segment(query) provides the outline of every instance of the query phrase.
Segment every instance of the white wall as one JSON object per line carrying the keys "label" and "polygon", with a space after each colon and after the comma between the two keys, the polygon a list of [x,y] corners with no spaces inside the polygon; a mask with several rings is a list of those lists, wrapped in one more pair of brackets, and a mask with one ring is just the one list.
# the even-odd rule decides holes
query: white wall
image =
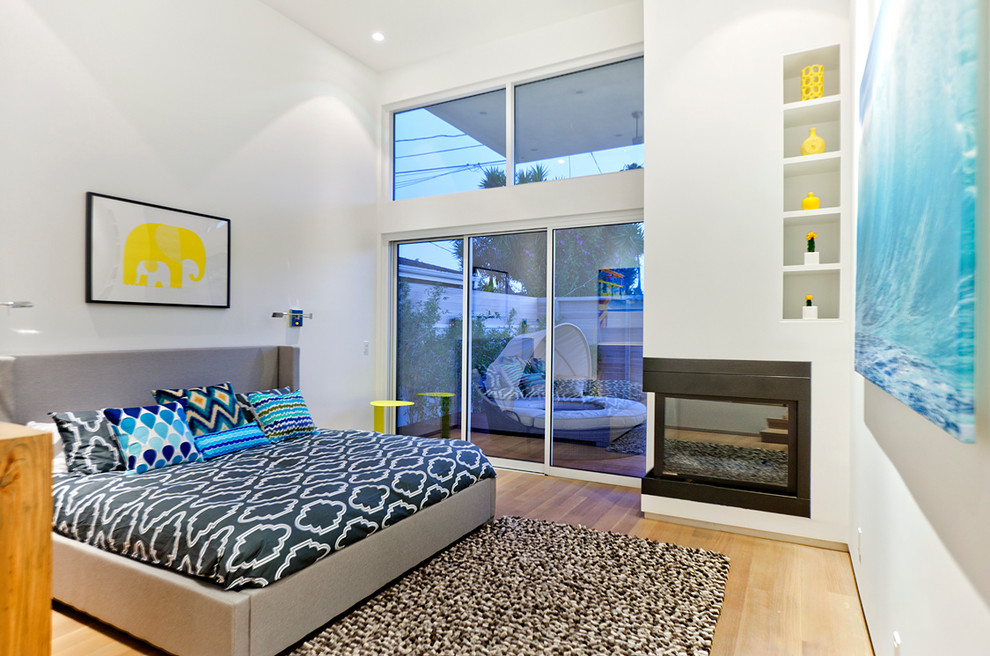
{"label": "white wall", "polygon": [[[990,626],[990,567],[986,546],[990,543],[990,437],[987,420],[987,359],[977,358],[976,444],[962,444],[857,374],[853,374],[852,473],[852,557],[864,609],[877,656],[894,654],[892,634],[898,632],[902,641],[901,654],[982,654],[988,651],[985,627]],[[856,90],[868,55],[879,0],[856,0],[854,12]],[[990,342],[987,336],[990,294],[985,284],[979,288],[977,353],[983,353]],[[978,252],[990,252],[990,232],[986,231],[987,200],[984,195],[978,219]],[[987,12],[984,2],[983,56],[986,67]],[[977,280],[987,280],[987,263],[980,260]],[[988,183],[984,156],[981,183]],[[987,99],[985,67],[981,95]],[[984,129],[980,148],[990,146]],[[857,549],[858,529],[862,529],[862,548]]]}
{"label": "white wall", "polygon": [[[0,162],[0,300],[30,300],[35,309],[0,310],[0,353],[27,353],[256,344],[299,344],[303,350],[302,389],[320,425],[370,427],[374,359],[361,354],[362,341],[373,339],[378,110],[376,75],[260,3],[250,0],[146,0],[140,1],[0,0]],[[208,309],[88,304],[84,302],[85,192],[92,191],[230,218],[232,240],[231,309]],[[269,315],[293,306],[316,314],[302,329],[292,329]]]}
{"label": "white wall", "polygon": [[[812,361],[811,518],[807,519],[673,499],[643,497],[643,511],[840,543],[847,542],[849,495],[849,376],[852,348],[851,283],[847,274],[841,283],[840,322],[782,322],[782,74],[783,55],[839,43],[844,54],[848,44],[848,5],[844,0],[754,0],[746,2],[690,2],[660,0],[644,2],[647,164],[645,168],[646,270],[646,342],[643,350],[647,357],[709,358]],[[843,263],[849,260],[849,212],[843,213]],[[847,125],[852,114],[847,100],[842,113]],[[849,75],[843,74],[842,85],[848,99]]]}

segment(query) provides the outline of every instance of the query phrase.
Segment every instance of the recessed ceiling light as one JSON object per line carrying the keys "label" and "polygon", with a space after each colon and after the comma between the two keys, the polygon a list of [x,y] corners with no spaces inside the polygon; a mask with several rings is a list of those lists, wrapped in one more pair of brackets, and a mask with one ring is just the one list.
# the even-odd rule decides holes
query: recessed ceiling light
{"label": "recessed ceiling light", "polygon": [[384,41],[385,37],[383,33],[379,32],[374,32],[371,36],[371,38],[375,41],[379,42]]}

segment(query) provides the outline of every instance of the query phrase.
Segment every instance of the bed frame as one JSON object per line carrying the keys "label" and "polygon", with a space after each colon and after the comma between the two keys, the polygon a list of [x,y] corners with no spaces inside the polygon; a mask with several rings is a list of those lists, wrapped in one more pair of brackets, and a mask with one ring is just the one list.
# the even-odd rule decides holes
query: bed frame
{"label": "bed frame", "polygon": [[[179,656],[274,656],[428,558],[494,517],[495,480],[487,479],[333,554],[311,566],[263,588],[226,591],[213,584],[107,552],[53,533],[53,598]],[[97,352],[0,357],[0,422],[50,421],[48,411],[70,411],[152,404],[151,389],[197,386],[231,381],[235,389],[246,391],[286,386],[299,387],[299,348],[284,346]]]}

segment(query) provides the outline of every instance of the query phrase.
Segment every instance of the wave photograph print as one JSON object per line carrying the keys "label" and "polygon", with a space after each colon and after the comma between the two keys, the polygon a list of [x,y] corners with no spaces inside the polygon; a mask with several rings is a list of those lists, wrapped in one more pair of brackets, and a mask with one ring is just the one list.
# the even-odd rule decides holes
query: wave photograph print
{"label": "wave photograph print", "polygon": [[974,442],[974,307],[979,3],[975,0],[888,0],[881,6],[861,85],[860,116],[862,131],[860,148],[856,296],[856,371],[963,443]]}

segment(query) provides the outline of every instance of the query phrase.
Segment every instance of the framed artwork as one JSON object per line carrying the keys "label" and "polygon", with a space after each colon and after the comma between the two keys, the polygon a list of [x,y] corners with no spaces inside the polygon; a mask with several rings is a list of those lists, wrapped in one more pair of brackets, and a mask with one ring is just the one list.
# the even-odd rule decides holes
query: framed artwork
{"label": "framed artwork", "polygon": [[89,192],[87,196],[86,271],[86,302],[113,303],[229,308],[230,270],[230,223],[228,219]]}
{"label": "framed artwork", "polygon": [[885,0],[879,12],[861,86],[861,124],[857,249],[855,364],[857,372],[962,442],[974,442],[976,221],[979,67],[979,4],[977,0]]}

